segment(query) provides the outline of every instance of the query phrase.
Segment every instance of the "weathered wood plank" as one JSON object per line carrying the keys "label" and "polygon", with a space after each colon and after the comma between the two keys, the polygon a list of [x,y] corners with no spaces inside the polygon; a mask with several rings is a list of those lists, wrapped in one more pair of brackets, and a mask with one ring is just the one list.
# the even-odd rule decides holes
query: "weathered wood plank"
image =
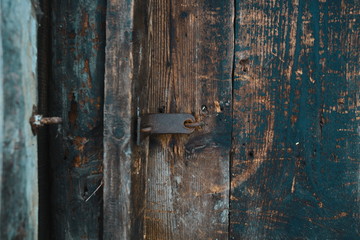
{"label": "weathered wood plank", "polygon": [[144,239],[228,239],[229,156],[231,140],[231,87],[233,52],[233,3],[228,1],[188,1],[152,0],[148,2],[147,21],[148,25],[146,54],[148,58],[147,65],[148,72],[140,96],[140,108],[143,114],[160,112],[171,113],[193,113],[199,121],[204,121],[206,125],[189,136],[179,135],[170,135],[152,136],[144,146],[149,149],[145,167],[147,168],[145,197],[146,201],[144,217]]}
{"label": "weathered wood plank", "polygon": [[360,5],[358,1],[347,0],[339,1],[280,1],[253,0],[236,2],[236,50],[234,86],[234,155],[232,163],[230,230],[232,239],[359,239],[360,222],[359,217],[359,95],[359,35]]}
{"label": "weathered wood plank", "polygon": [[[48,97],[49,93],[48,89],[48,85],[51,76],[50,71],[52,67],[51,64],[51,19],[50,0],[39,0],[40,7],[37,11],[41,10],[41,14],[38,18],[38,37],[37,41],[38,51],[38,62],[37,67],[38,75],[38,103],[37,105],[38,113],[44,116],[49,116],[48,107]],[[39,193],[38,234],[38,240],[47,240],[51,238],[50,231],[51,233],[51,221],[52,217],[51,210],[51,162],[49,156],[49,132],[47,127],[38,128],[37,134],[38,142],[38,183]]]}
{"label": "weathered wood plank", "polygon": [[52,78],[50,86],[49,115],[54,116],[59,116],[63,118],[62,128],[51,127],[50,140],[50,149],[52,172],[52,239],[100,239],[102,234],[102,188],[97,189],[102,183],[103,169],[102,165],[103,155],[103,109],[105,26],[106,0],[93,1],[85,0],[68,1],[60,0],[52,0]]}
{"label": "weathered wood plank", "polygon": [[104,217],[104,239],[130,239],[132,229],[131,216],[133,213],[131,203],[132,143],[132,119],[133,115],[132,102],[134,68],[133,61],[133,27],[134,1],[130,0],[121,0],[119,1],[108,1],[107,6],[106,29],[106,55],[105,78],[104,122]]}
{"label": "weathered wood plank", "polygon": [[0,43],[0,106],[0,143],[2,147],[0,161],[0,173],[3,168],[0,177],[0,201],[1,205],[0,226],[0,239],[37,239],[38,207],[37,164],[37,145],[36,138],[33,134],[29,122],[33,108],[33,104],[37,104],[37,84],[36,73],[37,51],[36,43],[37,29],[36,17],[30,0],[1,0],[0,5]]}
{"label": "weathered wood plank", "polygon": [[[133,69],[133,81],[132,86],[134,94],[133,95],[133,106],[132,117],[140,114],[140,101],[145,93],[147,84],[149,70],[147,49],[149,48],[148,37],[148,1],[138,0],[134,1],[133,18],[134,22],[133,29],[133,34],[132,39],[133,43],[132,47]],[[147,176],[147,161],[148,147],[147,149],[148,140],[144,139],[140,145],[133,144],[132,148],[131,175],[131,203],[132,207],[131,222],[131,232],[130,239],[144,239],[144,214],[146,201],[145,196]],[[132,139],[132,143],[137,141],[136,137]],[[136,122],[133,122],[133,126],[135,126]],[[133,130],[133,132],[133,138],[135,135]]]}
{"label": "weathered wood plank", "polygon": [[[2,226],[2,219],[1,215],[2,207],[2,184],[3,186],[2,179],[3,157],[3,151],[4,131],[4,98],[0,97],[0,226]],[[0,96],[3,96],[4,92],[3,86],[4,86],[3,65],[3,56],[2,35],[2,28],[0,24]],[[2,22],[2,4],[0,4],[0,22]]]}

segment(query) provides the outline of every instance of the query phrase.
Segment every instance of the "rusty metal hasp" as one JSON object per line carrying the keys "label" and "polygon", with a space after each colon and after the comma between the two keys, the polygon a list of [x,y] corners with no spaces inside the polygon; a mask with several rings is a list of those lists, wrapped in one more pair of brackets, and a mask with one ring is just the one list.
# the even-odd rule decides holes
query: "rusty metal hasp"
{"label": "rusty metal hasp", "polygon": [[156,114],[148,114],[141,117],[138,116],[137,129],[137,141],[138,145],[143,135],[158,134],[190,134],[194,132],[195,128],[201,126],[201,123],[197,123],[194,116],[190,114],[182,113],[158,113]]}
{"label": "rusty metal hasp", "polygon": [[188,122],[190,123],[195,122],[195,117],[190,114],[182,114],[184,113],[176,114],[166,114],[160,113],[162,114],[151,114],[143,116],[141,120],[141,132],[153,134],[189,134],[193,132],[195,128],[191,128],[184,126]]}

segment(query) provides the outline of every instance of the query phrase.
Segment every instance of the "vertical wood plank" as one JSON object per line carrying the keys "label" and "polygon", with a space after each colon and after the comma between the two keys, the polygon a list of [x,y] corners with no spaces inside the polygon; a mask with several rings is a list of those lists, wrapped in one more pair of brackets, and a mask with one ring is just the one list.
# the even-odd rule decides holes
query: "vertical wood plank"
{"label": "vertical wood plank", "polygon": [[37,145],[36,138],[32,133],[29,121],[32,114],[33,105],[37,103],[37,81],[36,77],[37,49],[36,45],[37,27],[36,15],[30,0],[3,0],[0,4],[0,37],[0,88],[1,104],[0,117],[0,145],[2,145],[0,161],[0,193],[1,212],[0,219],[0,239],[37,239],[38,207],[37,166]]}
{"label": "vertical wood plank", "polygon": [[355,239],[359,238],[360,223],[359,218],[359,112],[359,37],[360,3],[352,0],[334,1],[321,0],[317,1],[254,0],[236,2],[236,49],[234,85],[234,154],[232,165],[230,227],[231,239]]}
{"label": "vertical wood plank", "polygon": [[122,0],[118,1],[108,1],[107,6],[106,29],[106,52],[105,85],[104,120],[104,214],[104,239],[130,239],[131,233],[131,216],[133,212],[131,208],[131,193],[132,139],[132,94],[134,70],[133,59],[133,27],[134,1],[130,0]]}
{"label": "vertical wood plank", "polygon": [[[2,213],[1,215],[2,209],[2,184],[3,186],[2,179],[3,158],[3,154],[4,128],[4,96],[4,81],[3,70],[4,72],[3,65],[3,56],[2,31],[2,27],[0,24],[0,97],[0,148],[0,226],[2,226]],[[0,4],[0,22],[2,22],[2,4]]]}
{"label": "vertical wood plank", "polygon": [[63,117],[63,123],[61,127],[53,126],[50,130],[50,151],[52,171],[52,239],[99,239],[102,235],[102,190],[101,186],[103,174],[103,109],[105,26],[106,0],[93,1],[85,0],[68,1],[62,0],[52,0],[52,77],[50,87],[49,115]]}
{"label": "vertical wood plank", "polygon": [[233,3],[228,1],[188,1],[152,0],[148,2],[147,64],[148,74],[141,93],[140,104],[143,114],[160,112],[171,113],[193,113],[198,121],[204,121],[206,125],[189,136],[179,135],[151,136],[148,143],[148,155],[146,161],[147,168],[145,197],[146,203],[144,217],[144,239],[228,239],[229,156],[231,141],[231,87],[233,52]]}
{"label": "vertical wood plank", "polygon": [[[133,126],[136,126],[136,121],[137,115],[141,113],[141,109],[145,106],[138,105],[146,98],[146,92],[149,68],[148,63],[148,55],[147,53],[149,48],[148,35],[149,34],[148,29],[149,24],[148,17],[148,1],[139,0],[135,0],[133,10],[133,24],[132,37],[133,81],[132,85],[133,93],[133,102],[132,106]],[[142,142],[132,145],[131,176],[131,224],[130,239],[143,239],[145,231],[144,224],[144,216],[146,200],[145,196],[147,177],[147,153],[148,155],[147,139],[143,139]],[[135,131],[132,131],[132,143],[137,142]]]}
{"label": "vertical wood plank", "polygon": [[[38,17],[38,36],[37,40],[38,52],[37,70],[38,74],[38,105],[37,103],[38,114],[45,116],[49,116],[48,107],[49,93],[48,88],[48,84],[50,80],[50,70],[52,69],[51,62],[51,14],[50,5],[51,1],[47,0],[39,0],[38,3],[41,9],[41,16]],[[50,232],[51,230],[51,221],[52,217],[51,210],[51,165],[49,149],[49,132],[47,127],[38,128],[37,134],[38,150],[38,183],[39,193],[38,234],[38,240],[47,240],[51,238]]]}

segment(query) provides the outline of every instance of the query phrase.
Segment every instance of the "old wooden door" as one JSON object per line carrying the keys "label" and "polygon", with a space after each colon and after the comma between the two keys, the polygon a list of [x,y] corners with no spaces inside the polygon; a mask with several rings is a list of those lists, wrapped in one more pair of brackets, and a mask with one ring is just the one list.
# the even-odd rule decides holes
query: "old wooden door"
{"label": "old wooden door", "polygon": [[[252,0],[248,1],[194,0],[124,0],[70,1],[52,0],[52,36],[53,58],[51,96],[52,115],[60,115],[65,120],[62,129],[51,129],[53,235],[55,239],[226,239],[355,239],[359,238],[359,81],[359,39],[360,3],[353,0],[332,1],[328,0]],[[150,113],[188,113],[204,124],[189,135],[164,134],[149,136],[136,145],[137,118]]]}
{"label": "old wooden door", "polygon": [[[104,238],[109,239],[229,239],[359,239],[359,94],[359,2],[349,0],[337,1],[265,0],[239,1],[150,0],[146,1],[109,1],[107,8],[107,35],[105,77],[104,139]],[[190,135],[167,135],[151,136],[138,146],[134,145],[135,119],[137,108],[141,114],[156,113],[191,113],[206,125]]]}

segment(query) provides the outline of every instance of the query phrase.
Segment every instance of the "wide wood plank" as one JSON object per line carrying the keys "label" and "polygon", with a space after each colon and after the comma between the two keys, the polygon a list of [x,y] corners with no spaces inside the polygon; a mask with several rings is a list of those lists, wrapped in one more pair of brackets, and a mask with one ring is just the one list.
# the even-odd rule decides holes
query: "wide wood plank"
{"label": "wide wood plank", "polygon": [[38,210],[37,160],[37,145],[36,136],[33,135],[29,122],[34,106],[37,102],[37,73],[36,69],[37,57],[37,22],[35,12],[31,0],[1,0],[0,5],[0,127],[0,225],[0,239],[28,239],[37,240]]}
{"label": "wide wood plank", "polygon": [[337,1],[315,1],[253,0],[236,2],[236,50],[234,84],[234,152],[232,164],[230,226],[231,239],[358,239],[360,226],[359,211],[359,111],[359,35],[360,5],[358,1],[349,0]]}
{"label": "wide wood plank", "polygon": [[231,139],[231,87],[233,52],[233,3],[228,1],[203,1],[183,0],[179,1],[161,0],[149,0],[147,7],[147,40],[146,53],[148,58],[146,67],[148,71],[140,90],[139,106],[142,114],[162,112],[167,113],[193,113],[198,121],[204,121],[206,125],[189,136],[183,135],[166,135],[152,136],[143,142],[143,147],[147,148],[145,186],[144,239],[228,239],[229,158]]}
{"label": "wide wood plank", "polygon": [[67,1],[63,0],[52,0],[52,77],[49,92],[49,115],[62,117],[63,123],[60,127],[56,126],[51,127],[50,146],[50,152],[52,171],[52,239],[100,239],[102,230],[102,188],[103,168],[102,164],[103,156],[103,108],[105,28],[106,0],[100,0],[93,1],[85,0]]}

